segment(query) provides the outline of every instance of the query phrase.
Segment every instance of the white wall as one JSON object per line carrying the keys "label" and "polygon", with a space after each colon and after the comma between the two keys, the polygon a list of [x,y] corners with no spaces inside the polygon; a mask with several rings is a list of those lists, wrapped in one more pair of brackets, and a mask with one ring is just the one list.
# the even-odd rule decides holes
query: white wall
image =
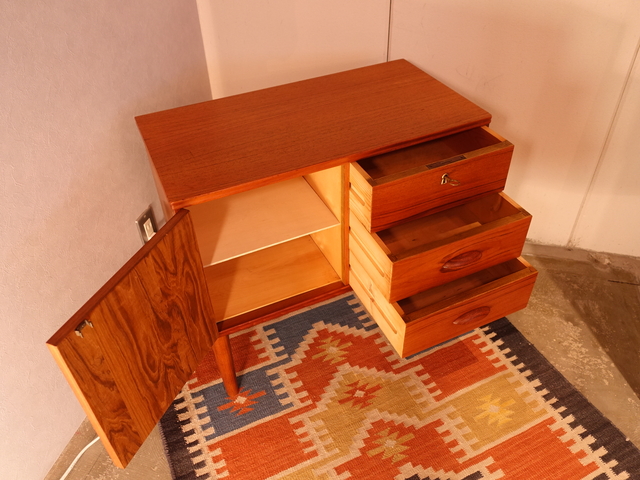
{"label": "white wall", "polygon": [[535,216],[529,233],[530,241],[640,256],[640,222],[630,221],[623,211],[639,211],[640,199],[636,186],[640,181],[640,149],[636,132],[639,119],[637,79],[619,104],[640,39],[640,11],[637,0],[432,0],[370,0],[310,2],[299,0],[234,1],[198,0],[202,28],[213,98],[384,61],[389,40],[389,59],[405,58],[493,113],[493,127],[517,145],[506,190]]}
{"label": "white wall", "polygon": [[626,254],[640,257],[640,60],[636,51],[635,64],[625,91],[600,163],[576,225],[571,241],[575,245],[592,250]]}
{"label": "white wall", "polygon": [[195,3],[181,0],[143,1],[107,0],[51,0],[47,2],[23,2],[0,0],[0,201],[0,455],[1,480],[38,480],[43,478],[85,416],[46,348],[45,342],[141,245],[133,221],[153,201],[157,215],[161,212],[143,146],[133,119],[134,115],[208,99],[210,95],[206,66]]}
{"label": "white wall", "polygon": [[389,0],[325,0],[321,2],[310,2],[306,0],[263,0],[259,2],[248,0],[221,1],[217,0],[198,0],[201,23],[212,93],[214,98],[235,94],[382,62],[386,61],[389,20]]}
{"label": "white wall", "polygon": [[[638,207],[638,87],[628,94],[611,143],[576,228],[578,216],[597,168],[640,37],[640,11],[637,0],[521,0],[393,0],[390,57],[407,59],[493,113],[492,127],[512,141],[516,147],[506,191],[534,215],[529,235],[532,241],[638,255],[638,221],[631,230],[628,221],[619,213],[625,205]],[[628,238],[634,249],[615,243],[615,236]]]}

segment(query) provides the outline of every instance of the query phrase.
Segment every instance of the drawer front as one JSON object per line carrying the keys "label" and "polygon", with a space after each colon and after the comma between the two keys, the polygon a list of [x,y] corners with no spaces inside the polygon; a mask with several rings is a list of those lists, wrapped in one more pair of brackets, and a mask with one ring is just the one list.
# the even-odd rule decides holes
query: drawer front
{"label": "drawer front", "polygon": [[434,242],[416,251],[409,251],[403,255],[389,255],[377,234],[370,234],[352,215],[350,238],[350,249],[362,264],[365,270],[388,301],[394,301],[411,296],[419,292],[457,279],[511,259],[518,257],[521,253],[531,219],[530,214],[523,210],[518,213],[491,223],[473,228],[443,240]]}
{"label": "drawer front", "polygon": [[532,292],[537,274],[534,268],[530,267],[522,271],[482,288],[461,297],[459,301],[453,299],[436,312],[424,316],[416,315],[416,318],[407,322],[403,352],[404,356],[411,355],[465,333],[471,330],[513,313],[526,307]]}
{"label": "drawer front", "polygon": [[369,231],[375,232],[427,211],[436,211],[444,206],[453,206],[473,198],[504,189],[513,151],[513,145],[505,140],[495,145],[430,164],[374,179],[367,172],[358,162],[351,165],[350,205],[352,210]]}
{"label": "drawer front", "polygon": [[488,283],[457,294],[438,302],[431,306],[407,315],[396,302],[387,302],[356,258],[352,255],[350,282],[354,291],[372,317],[376,322],[399,355],[405,357],[419,352],[510,314],[526,307],[538,273],[522,259],[514,260],[522,263],[525,268]]}

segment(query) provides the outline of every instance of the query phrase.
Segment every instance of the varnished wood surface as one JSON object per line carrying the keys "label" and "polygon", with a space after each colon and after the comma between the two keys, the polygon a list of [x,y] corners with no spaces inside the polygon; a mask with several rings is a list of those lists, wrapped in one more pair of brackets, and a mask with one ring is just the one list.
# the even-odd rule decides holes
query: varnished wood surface
{"label": "varnished wood surface", "polygon": [[448,239],[464,232],[525,211],[520,206],[514,203],[503,193],[486,196],[450,209],[400,224],[375,233],[385,247],[389,254],[398,258],[409,256],[411,252],[423,250],[435,243],[444,244]]}
{"label": "varnished wood surface", "polygon": [[[351,220],[350,249],[359,260],[388,301],[394,301],[411,296],[419,292],[451,281],[519,256],[521,252],[531,220],[530,214],[515,205],[511,205],[505,196],[499,194],[470,203],[472,207],[459,207],[428,217],[424,217],[379,233],[369,233],[353,214]],[[445,224],[450,230],[450,236],[440,230]],[[467,225],[473,228],[459,228]],[[432,237],[433,230],[438,234]]]}
{"label": "varnished wood surface", "polygon": [[239,387],[236,375],[235,363],[233,357],[229,337],[226,335],[222,335],[214,342],[213,349],[218,369],[221,375],[225,389],[229,398],[233,398],[237,396],[239,392]]}
{"label": "varnished wood surface", "polygon": [[190,209],[200,249],[202,260],[205,266],[214,264],[281,243],[312,233],[335,227],[340,223],[303,177],[299,177],[191,207]]}
{"label": "varnished wood surface", "polygon": [[401,316],[401,309],[395,309],[394,304],[389,303],[382,295],[374,284],[357,257],[350,251],[350,284],[358,298],[364,307],[369,313],[397,352],[402,354],[405,337],[406,325]]}
{"label": "varnished wood surface", "polygon": [[496,282],[503,281],[507,278],[513,278],[514,274],[529,275],[530,266],[521,256],[488,268],[451,282],[426,290],[397,302],[401,314],[407,323],[419,319],[437,312],[442,304],[453,301],[457,298],[464,298],[467,292],[480,289],[486,289],[487,284],[496,286]]}
{"label": "varnished wood surface", "polygon": [[[47,342],[51,351],[116,465],[125,467],[217,338],[217,332],[193,228],[187,210],[176,215],[57,332]],[[74,331],[86,319],[93,324],[82,329],[83,337],[77,336]]]}
{"label": "varnished wood surface", "polygon": [[488,113],[406,61],[395,61],[197,104],[140,116],[136,120],[166,197],[174,210],[278,181],[313,172],[470,128],[489,124],[491,118]]}
{"label": "varnished wood surface", "polygon": [[342,220],[342,202],[344,194],[344,188],[342,180],[343,172],[343,166],[337,166],[308,174],[303,177],[309,185],[323,201],[338,220]]}
{"label": "varnished wood surface", "polygon": [[344,283],[347,283],[348,261],[348,249],[346,240],[348,233],[347,211],[348,199],[348,194],[345,187],[348,183],[348,164],[335,167],[310,174],[304,177],[311,186],[341,223],[337,228],[327,229],[311,235],[313,239]]}
{"label": "varnished wood surface", "polygon": [[536,271],[522,258],[512,260],[501,266],[492,268],[491,271],[473,275],[469,280],[462,280],[450,283],[429,291],[422,292],[413,299],[406,299],[399,302],[388,302],[381,293],[358,260],[352,254],[351,259],[351,283],[354,291],[398,353],[404,357],[414,354],[487,323],[526,307],[537,275]]}
{"label": "varnished wood surface", "polygon": [[402,149],[393,152],[364,159],[358,163],[368,174],[374,180],[392,176],[415,169],[433,168],[433,163],[445,161],[482,149],[503,143],[506,140],[487,127],[479,127]]}
{"label": "varnished wood surface", "polygon": [[[415,217],[443,206],[464,202],[495,192],[499,192],[504,188],[513,152],[513,145],[506,140],[453,158],[451,162],[436,162],[429,165],[421,164],[415,157],[429,157],[420,147],[412,147],[408,152],[395,152],[384,157],[385,161],[392,161],[397,155],[401,163],[407,166],[410,161],[421,165],[374,179],[359,162],[351,164],[351,186],[350,193],[352,210],[369,231],[378,231],[410,218]],[[370,172],[377,173],[393,170],[367,161]],[[441,183],[444,174],[460,183],[456,186]]]}
{"label": "varnished wood surface", "polygon": [[325,285],[271,304],[265,305],[257,309],[221,321],[217,323],[218,328],[221,335],[229,335],[276,318],[329,299],[350,291],[352,289],[340,281],[336,281]]}
{"label": "varnished wood surface", "polygon": [[205,268],[205,272],[216,320],[220,321],[237,316],[326,285],[340,282],[340,278],[313,240],[306,236]]}
{"label": "varnished wood surface", "polygon": [[[411,355],[431,346],[435,345],[480,326],[525,308],[531,295],[537,274],[536,270],[527,264],[527,267],[475,289],[472,289],[441,303],[434,305],[434,313],[428,314],[426,310],[417,312],[412,316],[413,320],[407,322],[406,340],[404,346],[403,355]],[[466,323],[461,324],[456,322],[467,315],[479,310],[488,310],[485,315],[479,316]]]}

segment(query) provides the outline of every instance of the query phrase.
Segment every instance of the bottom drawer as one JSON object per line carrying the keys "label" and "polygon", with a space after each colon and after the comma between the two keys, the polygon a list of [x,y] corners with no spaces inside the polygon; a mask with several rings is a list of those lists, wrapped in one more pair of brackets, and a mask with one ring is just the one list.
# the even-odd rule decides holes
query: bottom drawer
{"label": "bottom drawer", "polygon": [[350,255],[351,270],[350,275],[350,282],[354,291],[395,349],[403,357],[414,354],[526,307],[538,272],[521,257],[514,259],[454,281],[419,293],[396,302],[388,302],[370,278],[355,256]]}

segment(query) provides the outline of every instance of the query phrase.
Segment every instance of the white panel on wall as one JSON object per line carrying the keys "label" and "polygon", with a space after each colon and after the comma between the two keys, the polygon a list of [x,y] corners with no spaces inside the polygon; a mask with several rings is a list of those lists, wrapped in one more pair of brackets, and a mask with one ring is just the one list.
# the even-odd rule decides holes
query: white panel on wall
{"label": "white panel on wall", "polygon": [[390,58],[406,58],[494,114],[492,126],[516,145],[511,171],[506,191],[532,213],[534,218],[529,234],[533,241],[566,246],[600,156],[637,43],[640,30],[640,11],[637,0],[614,0],[607,2],[596,0],[393,0]]}
{"label": "white panel on wall", "polygon": [[588,194],[576,228],[572,242],[576,247],[599,251],[604,251],[640,257],[640,58],[636,58],[635,64],[607,145],[595,178]]}
{"label": "white panel on wall", "polygon": [[258,2],[250,0],[197,0],[213,97],[221,97],[386,61],[389,12],[389,0],[325,0],[321,2],[310,2],[306,0],[265,0]]}
{"label": "white panel on wall", "polygon": [[47,2],[3,2],[0,23],[0,208],[0,395],[0,479],[5,480],[42,480],[85,416],[44,343],[141,245],[134,221],[149,204],[154,204],[157,216],[161,214],[144,146],[133,120],[134,115],[210,99],[206,65],[195,3],[181,0],[145,1],[105,0],[51,0]]}

